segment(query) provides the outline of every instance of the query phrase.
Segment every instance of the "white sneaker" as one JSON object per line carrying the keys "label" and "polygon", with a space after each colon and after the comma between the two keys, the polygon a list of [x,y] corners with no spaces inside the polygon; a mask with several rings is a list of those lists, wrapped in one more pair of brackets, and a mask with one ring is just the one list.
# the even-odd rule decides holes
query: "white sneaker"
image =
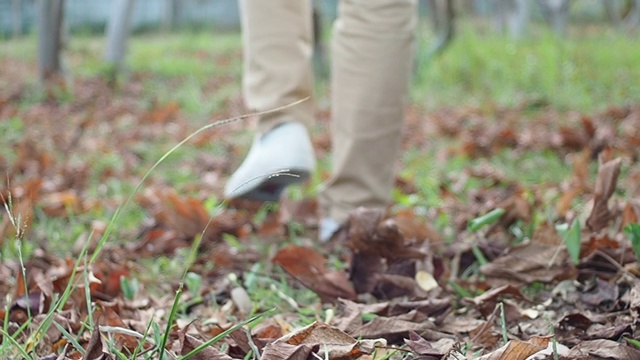
{"label": "white sneaker", "polygon": [[230,178],[226,184],[224,194],[226,198],[242,198],[263,201],[278,201],[286,186],[306,180],[315,169],[315,156],[313,146],[305,126],[300,123],[288,122],[277,126],[265,134],[256,136],[249,152],[241,165]]}

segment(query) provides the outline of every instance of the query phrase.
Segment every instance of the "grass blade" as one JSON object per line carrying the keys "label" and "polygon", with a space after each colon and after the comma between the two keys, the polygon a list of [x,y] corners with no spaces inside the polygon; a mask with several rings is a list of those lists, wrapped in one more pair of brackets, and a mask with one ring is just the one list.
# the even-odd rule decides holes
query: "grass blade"
{"label": "grass blade", "polygon": [[468,230],[472,232],[476,232],[484,226],[493,224],[499,220],[504,214],[505,210],[501,208],[497,208],[479,217],[470,220],[468,226]]}
{"label": "grass blade", "polygon": [[237,324],[222,332],[216,336],[208,340],[185,355],[179,358],[179,360],[185,360],[190,358],[201,352],[204,349],[220,340],[228,335],[244,326],[252,323],[274,312],[276,308],[273,308],[262,313],[254,316],[244,321]]}

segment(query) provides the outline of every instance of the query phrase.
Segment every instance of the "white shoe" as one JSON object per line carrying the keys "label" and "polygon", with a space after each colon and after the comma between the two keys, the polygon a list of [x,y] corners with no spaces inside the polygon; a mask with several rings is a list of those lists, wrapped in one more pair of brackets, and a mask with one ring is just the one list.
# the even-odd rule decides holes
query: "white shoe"
{"label": "white shoe", "polygon": [[263,201],[278,201],[286,186],[306,180],[315,169],[315,156],[313,146],[305,126],[296,122],[288,122],[277,126],[265,134],[256,136],[249,152],[241,165],[230,178],[226,184],[224,194],[226,198],[242,198]]}

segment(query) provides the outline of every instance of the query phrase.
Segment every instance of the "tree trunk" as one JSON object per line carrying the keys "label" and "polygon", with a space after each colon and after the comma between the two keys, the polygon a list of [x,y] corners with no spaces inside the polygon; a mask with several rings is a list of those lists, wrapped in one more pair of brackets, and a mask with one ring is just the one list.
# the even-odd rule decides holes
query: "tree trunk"
{"label": "tree trunk", "polygon": [[566,34],[567,28],[567,24],[571,0],[537,0],[538,4],[542,11],[543,16],[550,25],[556,34],[563,36]]}
{"label": "tree trunk", "polygon": [[603,0],[603,5],[608,16],[613,25],[619,28],[631,31],[638,27],[640,24],[640,0]]}
{"label": "tree trunk", "polygon": [[38,68],[39,78],[42,83],[52,78],[59,78],[62,72],[60,54],[62,46],[62,26],[63,18],[64,0],[38,0],[37,6],[38,38]]}
{"label": "tree trunk", "polygon": [[312,23],[313,25],[313,56],[312,61],[315,74],[318,79],[325,79],[328,77],[329,69],[323,36],[324,26],[323,17],[319,7],[314,5],[312,13],[313,19]]}
{"label": "tree trunk", "polygon": [[127,39],[130,31],[133,5],[134,5],[134,0],[116,0],[113,9],[112,14],[107,27],[107,42],[106,47],[105,60],[113,65],[116,71],[120,69],[123,65],[127,47]]}
{"label": "tree trunk", "polygon": [[175,25],[176,21],[176,8],[177,8],[175,0],[164,0],[163,16],[162,21],[162,30],[169,31],[173,29]]}
{"label": "tree trunk", "polygon": [[428,3],[432,21],[434,27],[434,31],[437,35],[436,41],[430,48],[428,52],[427,58],[440,54],[449,45],[455,34],[455,11],[453,1],[445,0],[446,1],[431,0]]}
{"label": "tree trunk", "polygon": [[629,31],[636,29],[640,26],[640,0],[633,0],[631,3],[631,7],[625,19],[625,26]]}
{"label": "tree trunk", "polygon": [[12,28],[13,36],[16,37],[20,36],[22,33],[22,28],[23,24],[22,19],[22,9],[21,0],[12,0],[12,23],[13,27]]}
{"label": "tree trunk", "polygon": [[493,0],[492,2],[494,15],[494,25],[497,31],[501,33],[507,33],[512,39],[520,39],[525,35],[527,26],[529,21],[529,2],[526,0]]}

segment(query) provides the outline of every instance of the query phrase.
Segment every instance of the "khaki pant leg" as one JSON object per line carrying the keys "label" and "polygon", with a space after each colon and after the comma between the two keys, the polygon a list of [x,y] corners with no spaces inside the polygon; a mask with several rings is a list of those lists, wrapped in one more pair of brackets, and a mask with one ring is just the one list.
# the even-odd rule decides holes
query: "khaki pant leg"
{"label": "khaki pant leg", "polygon": [[417,12],[415,0],[342,0],[340,4],[338,19],[334,25],[332,49],[332,105],[333,173],[320,197],[321,207],[325,214],[340,222],[346,220],[350,211],[359,206],[386,207],[390,202],[395,173],[395,163],[399,154],[404,110],[413,60]]}
{"label": "khaki pant leg", "polygon": [[[265,111],[287,105],[304,98],[311,97],[313,89],[313,78],[311,65],[312,49],[312,10],[310,1],[302,0],[241,0],[240,4],[243,40],[244,61],[243,92],[246,105],[254,111]],[[261,116],[259,123],[259,131],[264,132],[283,122],[292,120],[302,122],[308,126],[312,124],[314,107],[311,99],[290,108]]]}

